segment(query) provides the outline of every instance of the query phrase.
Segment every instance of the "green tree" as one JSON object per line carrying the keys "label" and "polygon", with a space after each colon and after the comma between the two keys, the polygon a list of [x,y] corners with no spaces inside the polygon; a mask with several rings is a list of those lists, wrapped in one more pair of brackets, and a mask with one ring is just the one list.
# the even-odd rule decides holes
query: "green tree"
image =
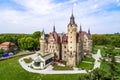
{"label": "green tree", "polygon": [[2,55],[4,52],[4,51],[1,47],[0,50],[0,57],[2,57]]}
{"label": "green tree", "polygon": [[40,38],[41,34],[41,32],[39,31],[37,31],[32,34],[33,38]]}
{"label": "green tree", "polygon": [[35,45],[35,42],[33,38],[31,37],[25,37],[21,38],[18,40],[19,48],[25,50],[33,50]]}
{"label": "green tree", "polygon": [[0,49],[0,54],[3,54],[4,52],[4,51],[1,47]]}
{"label": "green tree", "polygon": [[34,49],[40,49],[40,44],[39,40],[41,35],[41,32],[39,31],[37,31],[33,33],[32,36],[34,38],[35,44]]}

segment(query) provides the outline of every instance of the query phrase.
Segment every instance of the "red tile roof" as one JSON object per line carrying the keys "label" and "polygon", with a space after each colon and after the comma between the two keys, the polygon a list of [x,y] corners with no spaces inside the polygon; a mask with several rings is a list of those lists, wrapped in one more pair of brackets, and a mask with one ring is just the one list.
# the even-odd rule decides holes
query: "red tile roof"
{"label": "red tile roof", "polygon": [[55,43],[58,43],[59,41],[59,37],[57,33],[55,32],[50,33],[52,34],[55,40],[54,44]]}
{"label": "red tile roof", "polygon": [[10,46],[14,46],[15,44],[11,42],[5,42],[0,44],[0,48],[9,48]]}
{"label": "red tile roof", "polygon": [[68,37],[65,33],[62,38],[62,43],[67,43],[68,41]]}

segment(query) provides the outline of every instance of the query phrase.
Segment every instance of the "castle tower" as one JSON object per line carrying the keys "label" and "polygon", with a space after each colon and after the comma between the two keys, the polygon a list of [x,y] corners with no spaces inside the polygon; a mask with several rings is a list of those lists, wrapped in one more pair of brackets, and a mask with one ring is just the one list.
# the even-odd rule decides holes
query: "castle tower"
{"label": "castle tower", "polygon": [[45,41],[46,43],[45,37],[45,33],[43,28],[42,34],[40,40],[40,53],[43,54],[45,53]]}
{"label": "castle tower", "polygon": [[75,23],[74,17],[72,12],[72,14],[70,18],[70,23],[68,25],[68,47],[67,60],[67,66],[72,66],[70,67],[76,66],[76,52],[77,54],[76,50],[77,46],[76,48],[77,44],[76,41],[77,29],[77,25]]}

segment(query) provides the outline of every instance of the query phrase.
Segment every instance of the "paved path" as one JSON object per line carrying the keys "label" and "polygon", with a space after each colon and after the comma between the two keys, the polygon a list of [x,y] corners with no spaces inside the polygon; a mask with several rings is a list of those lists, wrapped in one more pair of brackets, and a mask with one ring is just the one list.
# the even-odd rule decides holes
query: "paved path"
{"label": "paved path", "polygon": [[93,69],[101,67],[100,66],[100,60],[101,56],[100,49],[98,49],[97,54],[93,54],[92,56],[95,60],[94,67]]}
{"label": "paved path", "polygon": [[[63,70],[65,71],[59,70],[61,71],[57,70],[58,71],[52,70],[53,67],[51,65],[46,68],[47,69],[41,70],[37,70],[31,69],[29,66],[32,64],[26,64],[23,60],[23,58],[34,57],[38,56],[36,55],[38,54],[32,54],[34,55],[30,55],[19,59],[19,62],[22,67],[26,70],[30,72],[44,74],[74,74],[83,73],[87,73],[86,70],[79,70],[78,68],[74,68],[74,70]],[[97,54],[93,54],[93,56],[92,54],[93,58],[97,59],[95,61],[94,69],[98,67],[100,67],[100,62],[98,62],[99,58],[101,57],[100,50],[98,50]]]}

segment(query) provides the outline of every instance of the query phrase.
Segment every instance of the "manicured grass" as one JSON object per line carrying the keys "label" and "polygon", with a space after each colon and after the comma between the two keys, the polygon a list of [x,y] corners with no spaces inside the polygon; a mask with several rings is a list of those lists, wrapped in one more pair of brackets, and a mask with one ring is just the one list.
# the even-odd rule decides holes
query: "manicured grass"
{"label": "manicured grass", "polygon": [[80,62],[77,66],[77,67],[82,69],[91,70],[93,68],[94,64],[93,64],[95,61],[95,59],[90,57],[85,57],[82,62]]}
{"label": "manicured grass", "polygon": [[100,45],[95,45],[93,48],[93,54],[96,54],[98,49],[102,50],[101,51],[101,55],[104,56],[105,56],[105,54],[104,47],[106,46]]}
{"label": "manicured grass", "polygon": [[104,61],[102,61],[100,67],[102,69],[108,72],[110,71],[110,66],[109,68],[108,62]]}
{"label": "manicured grass", "polygon": [[81,63],[77,65],[77,67],[82,69],[91,70],[93,68],[94,64],[87,63],[83,62],[81,62]]}
{"label": "manicured grass", "polygon": [[47,75],[43,74],[45,75],[41,74],[31,73],[27,71],[26,71],[22,68],[18,62],[18,59],[21,57],[17,57],[15,58],[8,59],[6,60],[0,61],[0,80],[78,80],[78,77],[84,75],[82,74],[61,74]]}
{"label": "manicured grass", "polygon": [[71,67],[65,66],[61,66],[55,65],[57,66],[54,66],[53,70],[73,70],[73,68]]}
{"label": "manicured grass", "polygon": [[91,62],[95,62],[95,59],[90,57],[87,57],[82,60],[84,61]]}
{"label": "manicured grass", "polygon": [[25,63],[30,63],[34,60],[31,58],[25,58],[23,59]]}
{"label": "manicured grass", "polygon": [[94,46],[93,47],[93,54],[97,54],[97,50],[100,48],[96,45]]}

